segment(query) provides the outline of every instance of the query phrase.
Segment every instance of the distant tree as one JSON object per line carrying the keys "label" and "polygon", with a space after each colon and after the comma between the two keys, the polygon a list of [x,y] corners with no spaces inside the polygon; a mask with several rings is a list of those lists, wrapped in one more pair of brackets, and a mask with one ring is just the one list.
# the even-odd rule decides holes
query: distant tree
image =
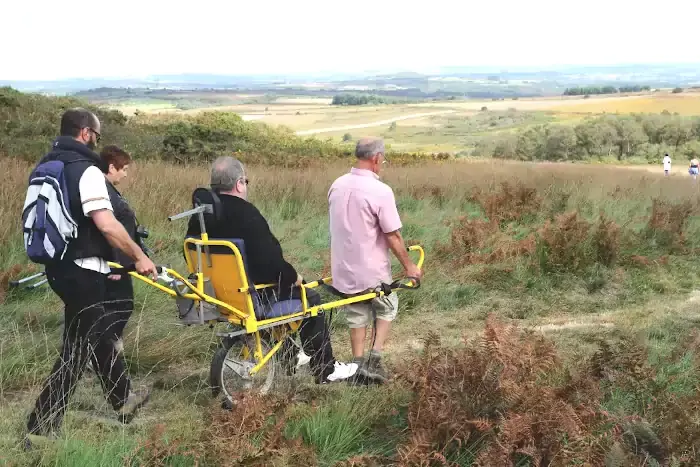
{"label": "distant tree", "polygon": [[590,157],[604,157],[610,155],[614,147],[617,136],[617,132],[614,126],[604,117],[585,121],[577,125],[574,129],[576,135],[578,148]]}
{"label": "distant tree", "polygon": [[481,111],[488,111],[488,108],[486,106],[482,106],[484,107],[481,107]]}
{"label": "distant tree", "polygon": [[539,160],[544,159],[543,154],[545,126],[534,126],[526,129],[520,132],[517,137],[516,148],[515,150],[517,159],[524,160]]}
{"label": "distant tree", "polygon": [[507,159],[513,159],[517,157],[516,149],[517,147],[517,137],[509,135],[496,142],[494,149],[493,147],[492,157],[496,158]]}
{"label": "distant tree", "polygon": [[570,96],[590,95],[607,94],[613,94],[618,92],[617,88],[613,86],[606,86],[602,87],[579,87],[569,88],[565,89],[563,95]]}
{"label": "distant tree", "polygon": [[551,125],[546,128],[545,135],[544,157],[546,160],[563,161],[570,160],[578,158],[575,153],[577,142],[576,134],[573,128],[567,125]]}
{"label": "distant tree", "polygon": [[677,87],[672,90],[672,93],[682,93],[683,91],[683,89],[679,87]]}
{"label": "distant tree", "polygon": [[660,140],[665,143],[672,146],[676,149],[690,140],[693,136],[694,130],[692,121],[681,117],[674,116],[666,121],[660,129]]}
{"label": "distant tree", "polygon": [[352,139],[352,135],[349,133],[345,133],[343,136],[342,140],[345,142],[351,141]]}
{"label": "distant tree", "polygon": [[618,160],[634,155],[639,146],[648,142],[648,137],[644,132],[642,126],[637,123],[633,118],[627,117],[624,117],[614,120],[614,126],[617,132],[617,137],[615,143],[618,149]]}
{"label": "distant tree", "polygon": [[389,127],[389,131],[395,131],[397,128],[397,123],[394,121],[393,123],[392,121]]}

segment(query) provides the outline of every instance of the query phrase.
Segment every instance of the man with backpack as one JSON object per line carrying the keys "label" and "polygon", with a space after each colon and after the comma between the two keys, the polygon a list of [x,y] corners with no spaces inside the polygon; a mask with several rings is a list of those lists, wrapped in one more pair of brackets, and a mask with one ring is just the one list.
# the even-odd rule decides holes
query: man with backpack
{"label": "man with backpack", "polygon": [[62,349],[28,420],[28,435],[24,442],[27,448],[31,446],[32,437],[36,435],[46,436],[59,429],[67,404],[89,360],[94,365],[108,399],[123,423],[130,422],[137,410],[147,402],[149,395],[147,390],[132,391],[123,358],[110,330],[115,321],[104,310],[107,275],[111,272],[107,262],[112,259],[112,248],[119,249],[132,259],[137,272],[157,278],[156,267],[133,240],[114,215],[99,157],[93,150],[100,139],[100,123],[96,115],[85,109],[77,108],[65,111],[61,120],[60,136],[54,141],[50,152],[44,156],[30,176],[28,189],[22,216],[26,251],[31,260],[44,265],[49,285],[64,303],[65,323]]}

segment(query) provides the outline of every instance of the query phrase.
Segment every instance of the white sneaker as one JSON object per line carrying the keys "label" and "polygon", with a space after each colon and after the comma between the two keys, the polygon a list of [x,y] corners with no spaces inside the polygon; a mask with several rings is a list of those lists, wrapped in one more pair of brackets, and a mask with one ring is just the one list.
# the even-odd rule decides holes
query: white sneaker
{"label": "white sneaker", "polygon": [[336,361],[334,365],[334,370],[331,374],[326,377],[326,380],[330,382],[338,381],[350,378],[356,373],[359,367],[356,363],[345,363]]}
{"label": "white sneaker", "polygon": [[297,363],[296,367],[298,368],[301,366],[309,364],[310,360],[309,356],[305,354],[303,350],[300,350],[300,351],[297,356]]}

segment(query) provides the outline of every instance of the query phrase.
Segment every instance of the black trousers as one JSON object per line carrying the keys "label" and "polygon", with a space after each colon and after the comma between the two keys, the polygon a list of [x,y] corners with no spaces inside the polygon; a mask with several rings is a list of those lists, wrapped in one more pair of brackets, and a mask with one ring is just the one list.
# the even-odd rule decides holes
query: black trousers
{"label": "black trousers", "polygon": [[117,338],[121,338],[125,327],[134,309],[134,292],[132,280],[130,276],[125,276],[118,280],[106,280],[106,289],[104,306],[106,313],[113,318],[113,324],[111,328]]}
{"label": "black trousers", "polygon": [[[317,379],[322,379],[333,373],[335,360],[332,348],[329,330],[324,315],[310,317],[303,320],[299,329],[301,343],[304,353],[310,356],[310,367],[313,374]],[[273,297],[269,294],[262,299],[280,300],[295,299],[301,299],[300,288],[292,287],[289,291],[278,293]],[[307,301],[309,306],[315,306],[321,304],[321,297],[315,290],[307,289]],[[295,354],[293,350],[293,344],[286,342],[282,349],[283,360],[290,361]]]}
{"label": "black trousers", "polygon": [[73,393],[89,358],[96,364],[96,369],[107,398],[116,411],[126,402],[130,388],[130,383],[122,357],[115,345],[116,330],[114,317],[106,312],[103,304],[106,292],[106,275],[80,268],[71,261],[64,261],[58,265],[46,267],[46,272],[49,285],[64,303],[65,309],[63,343],[61,353],[44,385],[28,421],[28,432],[34,434],[46,434],[59,428],[66,410],[69,399]]}

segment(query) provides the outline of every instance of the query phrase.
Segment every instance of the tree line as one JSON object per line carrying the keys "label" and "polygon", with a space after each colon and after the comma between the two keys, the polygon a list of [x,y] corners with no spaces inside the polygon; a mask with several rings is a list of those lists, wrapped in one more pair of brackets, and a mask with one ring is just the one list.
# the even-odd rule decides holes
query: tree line
{"label": "tree line", "polygon": [[402,102],[402,101],[394,98],[390,98],[369,94],[341,94],[333,96],[332,105],[346,105],[351,106],[385,104],[390,104]]}
{"label": "tree line", "polygon": [[666,152],[677,158],[691,158],[700,157],[700,117],[684,117],[666,112],[661,114],[615,115],[607,115],[591,117],[576,125],[556,124],[545,124],[529,127],[495,140],[485,140],[478,144],[473,153],[476,156],[533,161],[541,160],[558,161],[572,161],[576,160],[614,158],[620,161],[631,158],[643,158],[650,162],[660,160]]}
{"label": "tree line", "polygon": [[644,86],[635,85],[631,86],[622,86],[618,88],[611,86],[604,86],[600,87],[592,86],[567,88],[562,95],[569,96],[593,95],[610,94],[636,92],[649,91],[651,90],[650,86]]}

